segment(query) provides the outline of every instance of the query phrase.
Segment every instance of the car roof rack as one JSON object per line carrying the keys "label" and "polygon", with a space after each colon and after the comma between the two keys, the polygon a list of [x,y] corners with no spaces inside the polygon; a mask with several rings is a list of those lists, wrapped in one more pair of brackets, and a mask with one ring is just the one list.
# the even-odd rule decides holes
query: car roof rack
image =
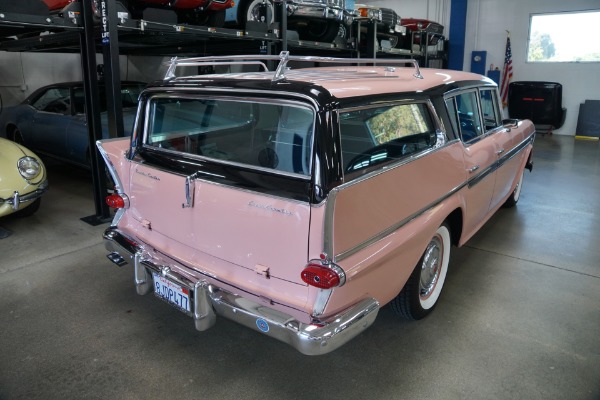
{"label": "car roof rack", "polygon": [[186,58],[172,57],[170,62],[164,63],[169,66],[164,78],[165,81],[176,78],[175,71],[177,67],[186,66],[244,65],[260,65],[267,73],[269,70],[264,61],[280,61],[274,73],[272,81],[280,81],[285,79],[285,72],[289,69],[287,65],[289,61],[300,62],[325,63],[346,64],[378,64],[383,66],[398,65],[413,65],[415,69],[413,76],[419,79],[423,79],[420,70],[418,62],[414,59],[387,59],[365,58],[342,58],[310,56],[290,56],[288,51],[283,51],[278,55],[247,55],[217,56]]}

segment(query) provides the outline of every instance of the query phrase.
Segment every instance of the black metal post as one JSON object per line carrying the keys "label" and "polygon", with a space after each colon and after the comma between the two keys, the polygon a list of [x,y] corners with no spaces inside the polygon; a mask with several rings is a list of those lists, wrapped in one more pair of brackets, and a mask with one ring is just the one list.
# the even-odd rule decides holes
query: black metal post
{"label": "black metal post", "polygon": [[367,43],[367,50],[366,48],[367,53],[366,58],[376,58],[378,48],[377,35],[377,23],[373,20],[369,20],[367,23],[367,35],[366,39]]}
{"label": "black metal post", "polygon": [[100,115],[101,110],[99,98],[96,58],[96,52],[91,2],[82,0],[82,17],[84,30],[80,33],[80,39],[83,81],[85,98],[86,116],[89,135],[89,157],[92,171],[93,191],[95,210],[95,214],[81,219],[92,225],[96,225],[110,221],[110,211],[104,200],[107,185],[104,162],[101,158],[96,145],[96,141],[102,138],[102,129]]}
{"label": "black metal post", "polygon": [[123,115],[121,96],[121,89],[118,36],[118,24],[116,0],[100,0],[102,43],[104,68],[104,76],[107,104],[109,137],[124,137]]}
{"label": "black metal post", "polygon": [[282,0],[280,10],[281,14],[280,15],[280,25],[282,45],[281,51],[288,51],[288,46],[287,39],[288,41],[287,26],[287,0]]}

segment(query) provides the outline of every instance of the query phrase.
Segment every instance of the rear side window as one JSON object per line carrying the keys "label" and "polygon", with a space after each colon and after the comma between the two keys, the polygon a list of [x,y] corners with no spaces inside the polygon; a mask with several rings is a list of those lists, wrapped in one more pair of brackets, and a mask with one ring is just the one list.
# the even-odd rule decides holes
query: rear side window
{"label": "rear side window", "polygon": [[468,91],[446,99],[445,102],[449,118],[451,122],[453,130],[459,134],[463,142],[468,143],[485,134],[503,125],[496,88],[481,88],[481,89]]}
{"label": "rear side window", "polygon": [[501,118],[499,110],[498,103],[497,91],[494,89],[480,89],[480,98],[483,118],[484,120],[485,130],[488,131],[492,130],[502,125],[501,122]]}
{"label": "rear side window", "polygon": [[157,148],[199,156],[221,161],[293,174],[310,175],[311,169],[311,158],[315,114],[311,108],[292,103],[281,103],[255,102],[214,98],[191,98],[155,97],[149,101],[145,144]]}
{"label": "rear side window", "polygon": [[340,131],[344,168],[346,173],[363,172],[368,172],[376,168],[436,146],[438,141],[436,130],[426,103],[417,103],[364,109],[340,113]]}
{"label": "rear side window", "polygon": [[454,96],[455,115],[450,117],[457,120],[463,142],[469,142],[482,135],[484,131],[482,127],[477,99],[477,91],[471,91]]}

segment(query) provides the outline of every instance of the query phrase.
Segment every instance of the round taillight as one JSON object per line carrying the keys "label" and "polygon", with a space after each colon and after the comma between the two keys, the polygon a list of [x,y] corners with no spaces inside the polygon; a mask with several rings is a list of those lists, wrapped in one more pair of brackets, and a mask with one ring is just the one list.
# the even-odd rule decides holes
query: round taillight
{"label": "round taillight", "polygon": [[301,279],[306,283],[312,286],[323,289],[329,289],[336,286],[340,285],[340,277],[337,272],[330,268],[329,267],[317,264],[308,264],[304,269],[301,274]]}
{"label": "round taillight", "polygon": [[112,194],[108,196],[107,196],[105,200],[107,205],[112,208],[124,208],[125,206],[125,202],[124,198],[117,194]]}

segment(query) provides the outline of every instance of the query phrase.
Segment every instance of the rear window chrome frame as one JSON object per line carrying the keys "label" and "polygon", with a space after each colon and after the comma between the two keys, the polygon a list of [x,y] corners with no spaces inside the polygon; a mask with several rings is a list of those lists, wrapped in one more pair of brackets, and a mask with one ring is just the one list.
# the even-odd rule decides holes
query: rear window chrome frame
{"label": "rear window chrome frame", "polygon": [[[175,156],[181,156],[195,160],[224,165],[228,165],[241,168],[268,173],[281,176],[291,177],[308,181],[312,179],[313,171],[315,164],[315,134],[318,110],[310,104],[300,101],[285,99],[272,99],[258,96],[254,97],[228,96],[224,94],[217,94],[217,95],[202,91],[192,94],[188,92],[184,93],[171,92],[160,92],[151,94],[146,98],[143,105],[140,104],[140,110],[145,116],[142,129],[142,140],[141,147],[150,151],[161,152]],[[185,99],[222,100],[243,102],[250,103],[259,103],[275,105],[287,105],[299,107],[310,110],[313,114],[312,130],[309,149],[310,155],[308,170],[308,174],[303,174],[278,170],[271,168],[213,158],[197,154],[174,150],[161,148],[147,144],[149,136],[149,129],[152,100],[158,98]],[[222,93],[232,93],[227,90]],[[259,95],[260,93],[252,92]]]}

